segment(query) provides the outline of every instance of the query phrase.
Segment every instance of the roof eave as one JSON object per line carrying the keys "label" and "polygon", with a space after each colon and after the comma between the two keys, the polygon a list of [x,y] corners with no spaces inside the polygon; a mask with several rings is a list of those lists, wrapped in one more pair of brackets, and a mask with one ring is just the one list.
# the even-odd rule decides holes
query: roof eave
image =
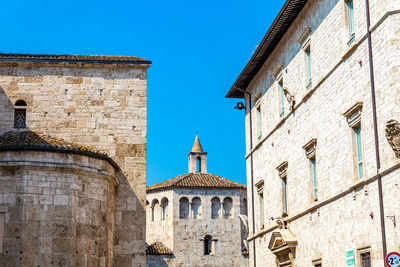
{"label": "roof eave", "polygon": [[[244,98],[244,93],[251,81],[258,72],[271,53],[275,48],[281,38],[287,31],[302,9],[307,2],[307,0],[286,0],[286,1],[276,17],[254,53],[226,95],[225,98]],[[283,22],[279,20],[285,15],[290,15],[289,12],[295,12],[288,18],[283,18]],[[297,4],[292,10],[287,10],[290,4]],[[269,47],[265,47],[268,39],[272,37]]]}

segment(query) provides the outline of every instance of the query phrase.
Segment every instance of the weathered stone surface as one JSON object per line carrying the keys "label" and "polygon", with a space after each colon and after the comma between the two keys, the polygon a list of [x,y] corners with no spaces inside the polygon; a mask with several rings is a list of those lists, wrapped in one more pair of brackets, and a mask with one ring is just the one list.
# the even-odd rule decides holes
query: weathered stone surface
{"label": "weathered stone surface", "polygon": [[[370,86],[366,21],[364,1],[354,1],[355,27],[355,41],[348,46],[349,36],[345,21],[345,1],[322,0],[308,2],[252,81],[247,89],[252,95],[261,97],[253,108],[253,138],[254,182],[264,181],[264,211],[260,213],[260,203],[255,186],[255,233],[250,219],[250,249],[250,265],[253,265],[253,243],[256,247],[257,266],[275,266],[275,256],[268,247],[272,234],[276,231],[277,221],[269,218],[282,216],[283,198],[282,180],[277,169],[283,162],[287,161],[287,189],[288,211],[287,226],[298,241],[294,256],[294,266],[313,266],[313,260],[322,259],[322,266],[346,266],[346,251],[354,250],[356,257],[356,266],[361,266],[360,259],[357,255],[363,248],[368,247],[371,254],[372,266],[382,266],[383,262],[376,171],[376,160]],[[399,160],[385,136],[386,123],[391,120],[400,121],[400,96],[399,68],[400,52],[397,43],[392,41],[400,29],[399,1],[385,1],[370,0],[373,57],[374,65],[379,143],[383,189],[386,233],[388,251],[400,251],[400,230],[388,216],[400,217],[399,208],[400,198],[398,192]],[[354,131],[343,114],[358,102],[362,102],[361,119],[364,177],[358,178],[354,138]],[[313,200],[310,174],[310,161],[302,147],[314,137],[318,140],[315,152],[318,198]],[[310,38],[312,87],[306,88],[304,50],[298,40],[307,27],[311,28]],[[284,116],[280,116],[280,93],[278,84],[280,77],[290,93],[295,96],[296,103],[294,112],[290,113],[289,104],[285,99]],[[246,137],[247,153],[250,154],[250,131],[249,126],[250,114],[247,108],[246,121]],[[251,200],[250,158],[248,154],[247,159],[248,195]],[[261,137],[258,138],[258,124],[256,112],[260,106],[262,122]],[[273,72],[282,64],[283,68],[277,79]],[[264,229],[262,229],[261,214],[264,214]],[[246,96],[246,107],[250,104]]]}

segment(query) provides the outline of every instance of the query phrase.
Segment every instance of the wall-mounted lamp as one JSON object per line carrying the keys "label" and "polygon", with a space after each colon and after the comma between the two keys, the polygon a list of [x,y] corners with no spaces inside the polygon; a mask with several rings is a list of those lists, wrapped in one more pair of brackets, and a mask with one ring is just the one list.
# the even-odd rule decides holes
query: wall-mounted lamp
{"label": "wall-mounted lamp", "polygon": [[242,102],[238,102],[234,108],[235,109],[241,110],[245,109],[245,106]]}

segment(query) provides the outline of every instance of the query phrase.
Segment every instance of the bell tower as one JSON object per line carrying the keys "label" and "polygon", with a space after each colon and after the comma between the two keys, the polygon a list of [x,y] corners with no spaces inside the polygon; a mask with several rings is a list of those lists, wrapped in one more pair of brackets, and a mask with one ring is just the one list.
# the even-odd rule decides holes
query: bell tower
{"label": "bell tower", "polygon": [[189,167],[189,173],[201,172],[202,173],[207,173],[207,152],[203,152],[203,150],[199,140],[198,136],[196,135],[195,141],[191,151],[188,155]]}

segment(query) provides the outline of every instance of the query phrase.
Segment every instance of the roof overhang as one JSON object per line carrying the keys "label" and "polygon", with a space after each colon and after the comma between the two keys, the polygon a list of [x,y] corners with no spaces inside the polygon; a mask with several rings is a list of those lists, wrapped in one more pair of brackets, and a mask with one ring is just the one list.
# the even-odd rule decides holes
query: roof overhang
{"label": "roof overhang", "polygon": [[261,68],[265,62],[289,28],[307,2],[307,0],[287,0],[259,45],[249,61],[238,77],[226,96],[228,98],[243,98],[244,94],[243,90],[246,90],[251,81]]}

